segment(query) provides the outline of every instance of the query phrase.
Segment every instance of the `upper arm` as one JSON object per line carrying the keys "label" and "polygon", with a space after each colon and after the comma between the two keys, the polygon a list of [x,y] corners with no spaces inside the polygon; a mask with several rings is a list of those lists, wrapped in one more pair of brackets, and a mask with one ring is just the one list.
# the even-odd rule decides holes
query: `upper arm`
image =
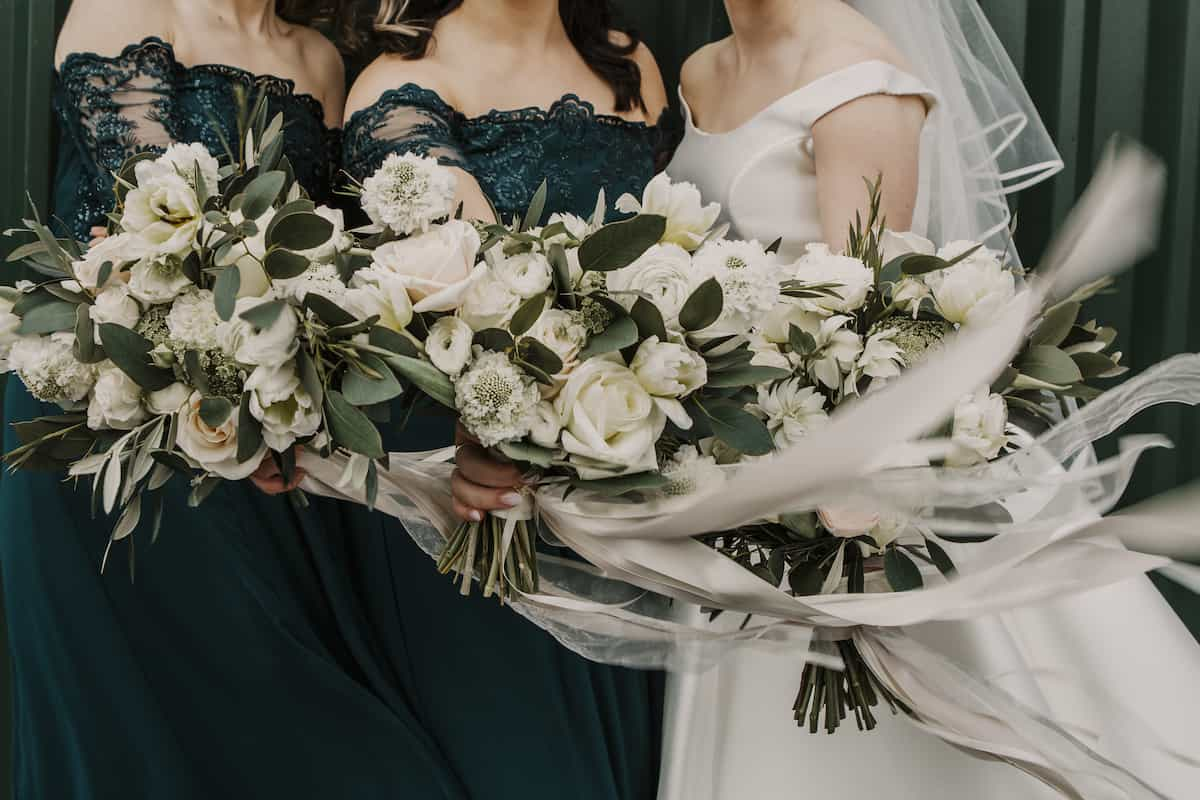
{"label": "upper arm", "polygon": [[55,64],[59,66],[70,53],[93,52],[108,56],[116,55],[127,46],[138,42],[152,35],[164,36],[169,30],[171,19],[167,5],[157,0],[74,0],[58,36],[55,53]]}
{"label": "upper arm", "polygon": [[919,182],[920,143],[926,112],[924,100],[914,96],[873,95],[855,100],[829,113],[813,125],[813,144],[816,163],[818,203],[823,233],[832,247],[841,247],[848,226],[855,218],[856,212],[866,212],[869,199],[864,179],[871,181],[882,178],[882,211],[890,228],[907,231],[911,226]]}

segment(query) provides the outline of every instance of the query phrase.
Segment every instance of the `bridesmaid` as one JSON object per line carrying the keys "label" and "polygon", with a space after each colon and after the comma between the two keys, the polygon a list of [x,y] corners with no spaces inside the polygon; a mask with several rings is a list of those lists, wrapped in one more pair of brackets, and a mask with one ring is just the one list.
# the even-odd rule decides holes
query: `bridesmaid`
{"label": "bridesmaid", "polygon": [[[609,3],[588,0],[392,0],[383,4],[375,31],[385,53],[367,68],[350,92],[344,152],[347,171],[360,182],[395,151],[432,155],[458,171],[467,216],[490,217],[488,199],[505,219],[524,210],[544,178],[549,180],[548,210],[590,215],[601,186],[613,200],[626,191],[639,194],[654,172],[658,117],[666,106],[665,89],[652,55],[633,36],[613,30]],[[394,659],[402,659],[404,689],[416,699],[417,711],[473,798],[646,800],[655,796],[659,762],[662,675],[594,665],[560,646],[550,636],[510,610],[476,594],[464,599],[395,522],[378,514],[375,531],[360,530],[354,541],[363,551],[364,580]],[[462,516],[502,507],[521,478],[510,465],[495,464],[475,445],[460,448],[454,486]],[[430,417],[411,421],[402,437],[390,443],[390,449],[416,450],[452,442],[451,422]]]}
{"label": "bridesmaid", "polygon": [[[187,485],[172,487],[161,539],[152,546],[139,531],[136,581],[116,556],[102,576],[99,569],[111,521],[90,519],[88,493],[49,475],[21,472],[0,480],[0,557],[13,661],[15,747],[13,789],[22,798],[396,797],[459,798],[465,797],[397,691],[381,692],[371,648],[353,627],[361,616],[333,547],[342,510],[328,503],[299,514],[281,497],[270,497],[247,484],[225,486],[198,511],[186,508]],[[303,24],[321,12],[338,13],[336,3],[263,0],[75,0],[59,40],[56,107],[61,130],[54,210],[75,238],[86,238],[112,204],[112,173],[133,152],[160,149],[173,142],[203,141],[216,155],[224,152],[222,140],[237,142],[237,97],[267,94],[272,112],[286,115],[286,150],[306,188],[320,201],[330,198],[332,129],[340,127],[345,86],[340,55],[319,33]],[[9,380],[6,407],[12,421],[53,413]],[[288,488],[265,469],[257,481],[271,492]],[[5,425],[5,450],[17,444]]]}

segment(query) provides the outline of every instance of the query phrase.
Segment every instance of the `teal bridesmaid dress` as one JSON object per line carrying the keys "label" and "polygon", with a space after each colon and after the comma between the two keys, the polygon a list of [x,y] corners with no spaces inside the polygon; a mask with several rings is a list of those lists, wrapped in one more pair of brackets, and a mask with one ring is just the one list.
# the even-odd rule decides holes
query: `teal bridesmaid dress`
{"label": "teal bridesmaid dress", "polygon": [[[404,658],[393,641],[370,635],[374,601],[355,588],[361,568],[344,532],[378,525],[363,509],[323,501],[301,512],[284,499],[267,497],[245,482],[220,488],[198,511],[186,508],[186,485],[172,486],[160,539],[151,545],[144,531],[135,532],[137,567],[131,576],[124,543],[117,544],[104,574],[99,571],[112,520],[91,518],[88,487],[64,483],[59,475],[20,472],[0,479],[0,557],[13,662],[15,751],[12,783],[16,798],[73,800],[227,798],[465,798],[469,796],[414,710],[419,699],[406,694]],[[67,58],[58,75],[56,105],[61,131],[54,211],[69,233],[82,240],[112,206],[112,171],[134,152],[199,140],[219,156],[237,137],[236,98],[266,92],[273,111],[285,114],[287,152],[300,178],[317,199],[329,199],[335,143],[316,98],[294,93],[292,82],[218,65],[183,67],[167,43],[149,38],[112,58],[80,53]],[[7,422],[60,412],[33,399],[15,379],[7,382]],[[6,423],[4,449],[17,444]]]}
{"label": "teal bridesmaid dress", "polygon": [[[465,599],[396,522],[380,516],[378,531],[356,531],[352,539],[363,566],[361,586],[403,682],[398,690],[414,699],[416,711],[472,797],[484,800],[646,800],[656,797],[661,733],[663,675],[595,664],[563,648],[551,636],[515,613],[477,594]],[[411,84],[390,91],[346,123],[343,158],[347,172],[359,181],[375,171],[390,152],[418,152],[472,173],[505,219],[524,211],[544,178],[550,182],[547,209],[590,216],[602,185],[611,203],[624,192],[640,193],[654,172],[658,129],[596,112],[590,104],[570,94],[547,110],[496,111],[471,119],[457,112],[433,92]],[[384,443],[392,450],[422,450],[451,443],[454,422],[428,413],[411,418],[405,430]]]}

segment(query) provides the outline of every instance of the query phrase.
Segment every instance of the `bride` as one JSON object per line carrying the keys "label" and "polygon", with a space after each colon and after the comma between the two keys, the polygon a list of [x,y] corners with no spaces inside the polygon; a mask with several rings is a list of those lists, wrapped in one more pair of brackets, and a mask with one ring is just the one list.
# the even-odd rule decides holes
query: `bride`
{"label": "bride", "polygon": [[[780,254],[794,259],[813,241],[841,247],[849,224],[868,202],[863,179],[883,175],[883,210],[892,230],[911,230],[944,243],[967,238],[1013,253],[1006,195],[1052,176],[1062,163],[994,33],[973,0],[725,0],[734,34],[695,53],[683,67],[681,92],[686,135],[668,170],[674,180],[695,183],[706,199],[720,203],[734,237],[770,241],[784,231]],[[1145,578],[1032,609],[965,623],[926,625],[908,632],[1031,708],[1055,718],[1090,746],[1170,797],[1192,796],[1200,771],[1167,753],[1170,744],[1189,742],[1200,707],[1193,685],[1200,674],[1200,648]],[[1033,798],[1054,796],[1034,778],[1005,765],[973,759],[885,712],[877,730],[865,734],[846,724],[835,736],[816,736],[798,728],[783,698],[794,696],[802,668],[795,658],[776,651],[744,648],[704,674],[670,677],[660,799],[723,800],[738,798],[893,796],[899,798]]]}

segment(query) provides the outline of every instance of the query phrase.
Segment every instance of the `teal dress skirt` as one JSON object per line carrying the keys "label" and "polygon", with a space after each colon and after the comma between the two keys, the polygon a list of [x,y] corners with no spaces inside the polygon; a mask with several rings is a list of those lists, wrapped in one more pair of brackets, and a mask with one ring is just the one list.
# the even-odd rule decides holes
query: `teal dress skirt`
{"label": "teal dress skirt", "polygon": [[[651,800],[657,793],[664,675],[595,664],[565,649],[542,629],[477,592],[467,599],[411,540],[399,522],[388,519],[378,534],[359,535],[354,544],[362,551],[362,585],[374,614],[373,627],[381,633],[421,720],[472,798],[483,800]],[[460,114],[431,91],[411,84],[390,91],[347,122],[343,145],[345,170],[359,181],[373,173],[390,153],[417,152],[472,173],[505,220],[525,210],[543,179],[549,182],[547,209],[591,216],[601,186],[612,204],[624,192],[640,193],[654,173],[659,129],[595,112],[590,104],[570,94],[549,109],[497,111],[473,119]],[[391,450],[422,450],[452,443],[453,420],[428,413],[412,416],[403,431],[393,431],[384,444]]]}
{"label": "teal dress skirt", "polygon": [[[417,710],[442,715],[412,691],[409,661],[390,635],[373,632],[381,598],[357,587],[363,568],[355,540],[384,534],[380,521],[359,507],[317,500],[306,511],[261,493],[247,482],[221,487],[198,511],[186,508],[187,485],[170,486],[161,537],[152,545],[145,530],[134,533],[136,564],[131,575],[126,542],[116,544],[103,575],[99,567],[113,520],[92,518],[88,486],[64,483],[61,475],[21,472],[0,478],[0,558],[12,662],[15,752],[10,782],[17,800],[187,800],[191,798],[436,798],[501,797],[486,793],[470,795]],[[287,154],[314,197],[329,200],[336,145],[316,98],[295,93],[291,82],[217,65],[182,66],[167,43],[149,38],[113,58],[79,53],[66,59],[58,75],[56,105],[61,134],[53,209],[68,233],[84,240],[112,206],[112,172],[133,152],[160,149],[172,142],[202,141],[218,156],[237,138],[237,97],[267,93],[272,110],[285,114]],[[34,400],[14,377],[7,382],[6,423],[61,412]],[[421,614],[451,606],[453,601],[407,598]],[[17,444],[9,424],[3,425],[6,451]],[[458,702],[443,713],[464,714],[470,705]],[[531,745],[519,754],[527,765],[538,751]]]}

